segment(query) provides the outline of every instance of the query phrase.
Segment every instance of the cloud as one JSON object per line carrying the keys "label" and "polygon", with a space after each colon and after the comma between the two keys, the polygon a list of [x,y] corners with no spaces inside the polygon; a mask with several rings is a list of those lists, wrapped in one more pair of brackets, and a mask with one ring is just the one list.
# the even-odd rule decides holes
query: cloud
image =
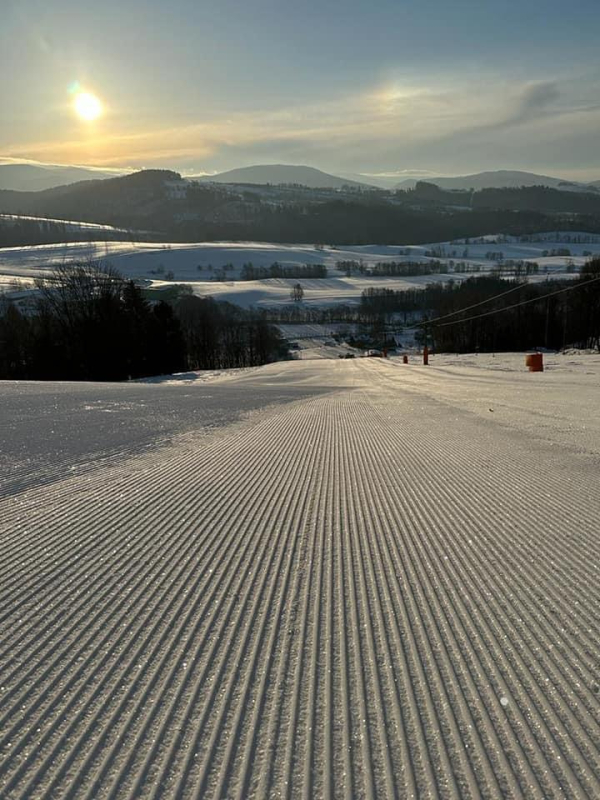
{"label": "cloud", "polygon": [[117,176],[122,174],[123,170],[127,168],[117,167],[113,168],[109,167],[93,166],[88,164],[70,163],[66,165],[63,163],[51,163],[34,159],[15,157],[11,157],[0,155],[0,165],[18,165],[39,166],[47,168],[61,168],[65,166],[76,168],[82,168],[91,171],[98,171],[104,174],[108,172],[114,172]]}
{"label": "cloud", "polygon": [[[7,158],[93,165],[102,168],[162,166],[184,169],[193,167],[197,174],[257,163],[307,163],[329,171],[361,173],[366,177],[397,178],[439,175],[504,167],[542,170],[569,151],[573,168],[583,166],[570,142],[578,139],[580,151],[588,157],[600,131],[595,93],[600,81],[530,81],[516,85],[482,76],[448,83],[396,86],[336,97],[331,100],[268,110],[245,111],[203,121],[162,127],[144,122],[144,129],[123,132],[124,121],[116,116],[105,122],[104,133],[82,138],[76,129],[63,139],[1,147]],[[538,154],[547,161],[535,160]]]}
{"label": "cloud", "polygon": [[[553,105],[561,96],[558,85],[556,81],[546,81],[528,85],[524,88],[517,102],[517,106],[513,114],[509,115],[501,124],[508,125],[513,125],[538,119],[549,114]],[[558,111],[555,106],[554,112]]]}

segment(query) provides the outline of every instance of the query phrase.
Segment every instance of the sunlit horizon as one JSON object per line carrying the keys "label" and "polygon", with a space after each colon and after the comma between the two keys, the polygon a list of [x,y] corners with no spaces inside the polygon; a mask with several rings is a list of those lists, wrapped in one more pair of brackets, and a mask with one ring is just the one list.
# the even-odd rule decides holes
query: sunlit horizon
{"label": "sunlit horizon", "polygon": [[377,175],[414,174],[455,176],[505,168],[582,181],[600,178],[600,107],[597,101],[600,85],[596,53],[600,16],[593,0],[574,0],[567,15],[557,0],[509,0],[501,5],[448,4],[439,0],[406,3],[378,0],[369,7],[352,0],[342,16],[332,7],[308,0],[301,11],[277,6],[269,0],[254,0],[242,8],[231,0],[199,7],[184,0],[175,0],[168,8],[154,0],[121,4],[109,0],[95,11],[93,23],[73,11],[71,0],[58,0],[51,9],[38,3],[35,16],[24,12],[22,4],[9,0],[0,32],[0,62],[4,68],[0,157],[114,169],[169,168],[184,173],[209,174],[257,164],[309,165],[333,174]]}

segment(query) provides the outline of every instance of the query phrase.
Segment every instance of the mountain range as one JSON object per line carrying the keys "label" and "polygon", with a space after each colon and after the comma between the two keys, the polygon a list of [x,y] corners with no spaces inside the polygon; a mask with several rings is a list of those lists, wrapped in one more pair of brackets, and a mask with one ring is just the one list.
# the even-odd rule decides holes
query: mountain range
{"label": "mountain range", "polygon": [[81,181],[113,178],[125,173],[71,166],[57,165],[43,165],[19,163],[12,164],[0,164],[0,189],[23,191],[39,191],[63,185],[69,185]]}
{"label": "mountain range", "polygon": [[[211,175],[187,176],[186,179],[206,183],[266,185],[294,184],[316,189],[348,187],[367,190],[381,188],[407,190],[415,187],[417,179],[409,179],[394,183],[392,178],[380,179],[355,173],[351,176],[337,176],[309,166],[276,164],[245,167]],[[125,174],[81,167],[54,165],[14,164],[0,164],[0,190],[38,191],[85,181],[112,178]],[[545,186],[567,191],[600,193],[600,180],[587,183],[570,182],[563,179],[521,171],[499,170],[454,177],[429,177],[420,179],[446,190],[480,190],[486,188],[516,188],[524,186]]]}
{"label": "mountain range", "polygon": [[[499,171],[488,171],[464,176],[452,177],[434,177],[423,179],[428,183],[434,184],[445,190],[479,190],[487,188],[519,188],[523,186],[545,186],[562,190],[583,192],[588,191],[597,191],[600,186],[600,180],[589,184],[567,181],[563,179],[521,171],[497,170]],[[396,184],[395,188],[403,190],[415,188],[417,181],[413,179],[409,179]]]}
{"label": "mountain range", "polygon": [[[492,231],[509,234],[554,229],[600,231],[600,192],[568,192],[542,186],[452,192],[422,181],[414,192],[377,192],[275,185],[246,188],[242,185],[186,181],[177,172],[165,170],[145,170],[106,180],[87,180],[40,191],[0,190],[0,213],[111,225],[151,240],[196,242],[201,241],[328,242],[347,244],[386,243],[416,243],[479,236]],[[4,247],[66,241],[61,225],[14,220],[4,225]],[[79,238],[86,234],[74,231]]]}

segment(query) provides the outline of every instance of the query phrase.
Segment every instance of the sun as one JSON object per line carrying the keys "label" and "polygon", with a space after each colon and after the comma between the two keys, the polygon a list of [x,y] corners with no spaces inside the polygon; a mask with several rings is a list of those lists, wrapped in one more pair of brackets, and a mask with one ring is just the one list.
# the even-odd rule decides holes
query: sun
{"label": "sun", "polygon": [[81,91],[75,95],[74,102],[74,107],[75,111],[80,118],[86,121],[95,121],[102,113],[103,110],[101,101],[92,93]]}

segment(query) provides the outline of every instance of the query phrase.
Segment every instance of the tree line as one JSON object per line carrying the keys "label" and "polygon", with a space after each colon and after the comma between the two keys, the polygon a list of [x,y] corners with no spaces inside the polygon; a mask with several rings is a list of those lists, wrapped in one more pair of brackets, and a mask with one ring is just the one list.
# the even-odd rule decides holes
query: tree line
{"label": "tree line", "polygon": [[578,191],[566,191],[541,185],[531,186],[492,188],[484,188],[474,191],[468,190],[449,190],[425,181],[419,181],[413,189],[397,192],[398,199],[404,202],[418,203],[423,206],[440,207],[466,207],[476,210],[492,209],[499,210],[533,211],[547,213],[595,214],[600,214],[600,193],[592,190],[588,192]]}
{"label": "tree line", "polygon": [[500,230],[509,235],[540,232],[554,229],[557,224],[564,230],[579,230],[600,231],[600,216],[548,215],[532,211],[521,211],[485,209],[477,210],[448,210],[444,208],[416,208],[398,205],[382,200],[368,202],[361,198],[349,200],[333,200],[317,204],[269,206],[265,204],[258,205],[250,220],[190,219],[164,220],[161,227],[173,241],[264,241],[281,243],[292,242],[306,243],[325,242],[336,245],[401,244],[423,244],[434,240],[443,241],[480,236],[491,230]]}
{"label": "tree line", "polygon": [[81,226],[75,223],[69,223],[51,220],[10,217],[0,217],[0,248],[47,244],[55,244],[72,241],[93,241],[122,239],[127,235],[122,231],[99,227],[95,228]]}
{"label": "tree line", "polygon": [[183,371],[187,369],[210,369],[258,365],[281,357],[285,353],[278,332],[260,315],[225,304],[190,296],[176,296],[173,303],[148,300],[136,284],[125,280],[115,269],[88,263],[57,267],[47,279],[37,281],[35,300],[30,308],[21,311],[14,302],[4,299],[0,305],[0,379],[15,379],[115,381]]}
{"label": "tree line", "polygon": [[261,280],[271,278],[281,278],[294,279],[301,278],[305,279],[326,278],[328,274],[326,266],[322,264],[315,264],[295,265],[286,267],[277,262],[275,262],[268,267],[262,267],[253,265],[251,261],[243,264],[240,274],[240,280]]}
{"label": "tree line", "polygon": [[256,366],[287,357],[287,347],[279,332],[267,319],[265,313],[246,310],[227,302],[218,302],[211,298],[200,298],[190,294],[180,297],[175,306],[177,317],[180,322],[186,346],[187,365],[189,369],[221,369]]}
{"label": "tree line", "polygon": [[[450,352],[497,351],[518,351],[536,347],[556,349],[573,346],[600,350],[600,259],[595,259],[585,265],[576,279],[529,284],[522,279],[508,280],[492,275],[472,277],[460,283],[451,279],[445,283],[404,290],[370,287],[362,292],[360,304],[339,304],[321,308],[301,305],[273,307],[264,311],[268,321],[280,324],[321,324],[342,323],[361,326],[369,330],[420,324],[424,337],[439,350]],[[469,312],[455,313],[484,301],[491,301]],[[456,315],[439,322],[452,324],[436,324],[433,320],[450,314]],[[543,297],[554,292],[562,292],[551,297]],[[428,319],[433,321],[430,325],[421,325]],[[466,320],[470,315],[480,318]],[[478,316],[491,311],[489,316]]]}
{"label": "tree line", "polygon": [[449,265],[436,260],[427,262],[412,261],[398,262],[392,261],[382,262],[378,262],[371,266],[370,271],[372,275],[382,277],[387,276],[400,277],[419,276],[435,274],[446,274],[449,270]]}
{"label": "tree line", "polygon": [[[364,291],[361,298],[363,317],[390,319],[399,314],[415,316],[423,320],[431,319],[432,323],[423,327],[432,344],[439,350],[449,352],[498,351],[518,351],[541,346],[556,349],[568,346],[600,349],[600,258],[587,263],[576,280],[547,282],[531,284],[516,280],[510,282],[494,276],[474,277],[460,283],[451,280],[444,284],[430,284],[422,290],[397,291],[371,288]],[[457,313],[485,301],[491,301],[471,312]],[[433,319],[456,315],[436,323]]]}

